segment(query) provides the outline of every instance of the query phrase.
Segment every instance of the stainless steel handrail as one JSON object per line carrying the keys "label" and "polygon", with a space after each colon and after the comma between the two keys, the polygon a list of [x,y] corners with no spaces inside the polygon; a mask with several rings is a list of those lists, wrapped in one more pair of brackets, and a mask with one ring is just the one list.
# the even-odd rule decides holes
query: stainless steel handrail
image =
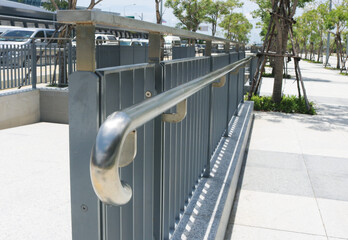
{"label": "stainless steel handrail", "polygon": [[185,99],[186,99],[223,76],[244,66],[251,61],[254,56],[250,56],[206,75],[195,79],[158,95],[121,111],[112,113],[101,126],[97,135],[95,144],[92,150],[90,158],[90,171],[92,184],[95,192],[100,200],[105,203],[118,206],[126,204],[132,198],[132,191],[130,186],[126,183],[120,180],[119,171],[120,158],[123,145],[128,134],[140,126],[153,119]]}

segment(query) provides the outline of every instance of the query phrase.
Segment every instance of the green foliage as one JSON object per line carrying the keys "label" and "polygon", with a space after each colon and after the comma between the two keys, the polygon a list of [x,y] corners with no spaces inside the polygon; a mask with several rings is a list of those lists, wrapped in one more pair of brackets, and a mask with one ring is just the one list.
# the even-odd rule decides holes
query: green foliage
{"label": "green foliage", "polygon": [[210,0],[167,0],[165,4],[165,6],[173,9],[173,13],[187,30],[195,32],[197,31],[200,24],[206,19],[206,15],[210,4]]}
{"label": "green foliage", "polygon": [[[274,74],[272,73],[267,73],[263,72],[262,77],[270,77],[268,78],[274,77]],[[283,78],[286,79],[291,79],[291,75],[283,73]]]}
{"label": "green foliage", "polygon": [[240,7],[244,4],[239,2],[239,0],[230,0],[224,1],[220,0],[216,1],[210,0],[208,5],[207,6],[207,13],[205,18],[205,22],[211,23],[212,27],[212,36],[215,36],[216,30],[216,28],[218,24],[218,20],[223,16],[230,14],[236,7]]}
{"label": "green foliage", "polygon": [[[271,96],[259,96],[253,95],[251,99],[254,103],[254,110],[259,111],[271,111],[289,113],[298,113],[314,115],[316,114],[316,111],[313,102],[310,102],[310,110],[308,111],[306,107],[304,98],[302,96],[300,99],[296,96],[283,96],[283,97],[280,103],[276,103],[273,101]],[[247,99],[247,94],[246,97]]]}
{"label": "green foliage", "polygon": [[[69,8],[69,4],[67,0],[55,0],[56,3],[60,10],[68,9]],[[52,3],[50,2],[52,1],[47,1],[49,2],[43,2],[42,4],[43,8],[44,8],[50,11],[56,11],[56,10]]]}
{"label": "green foliage", "polygon": [[222,22],[218,25],[228,32],[225,35],[226,38],[240,43],[246,43],[250,40],[248,36],[253,26],[248,20],[242,13],[231,13],[230,15],[226,15]]}
{"label": "green foliage", "polygon": [[318,61],[311,60],[305,59],[301,59],[304,61],[311,63],[317,63],[320,64],[318,63],[322,64],[322,62]]}
{"label": "green foliage", "polygon": [[[260,37],[264,38],[267,32],[268,27],[271,17],[270,13],[272,12],[272,1],[270,0],[251,0],[256,3],[259,7],[258,9],[252,12],[253,17],[255,18],[259,18],[262,20],[256,24],[261,30]],[[314,0],[299,0],[297,6],[301,8],[303,8],[304,7],[306,3],[312,2]],[[290,1],[290,5],[292,2],[294,1]]]}

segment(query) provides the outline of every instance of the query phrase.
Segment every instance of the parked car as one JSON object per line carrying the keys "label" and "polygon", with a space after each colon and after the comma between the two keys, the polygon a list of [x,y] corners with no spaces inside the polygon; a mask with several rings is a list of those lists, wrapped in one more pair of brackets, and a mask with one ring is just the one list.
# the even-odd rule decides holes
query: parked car
{"label": "parked car", "polygon": [[105,34],[95,34],[96,44],[99,45],[116,45],[118,44],[117,39],[115,35]]}
{"label": "parked car", "polygon": [[134,46],[148,46],[148,41],[149,43],[148,39],[137,38],[133,38],[132,40],[131,38],[131,45]]}
{"label": "parked car", "polygon": [[121,38],[119,40],[119,45],[122,46],[131,46],[132,44],[132,40],[131,39]]}
{"label": "parked car", "polygon": [[[116,36],[115,35],[107,34],[95,34],[96,45],[116,45],[118,44],[118,40]],[[76,38],[75,36],[72,40],[72,46],[76,46]]]}
{"label": "parked car", "polygon": [[165,36],[164,39],[164,56],[171,56],[172,54],[172,48],[175,47],[180,47],[181,45],[181,41],[180,37],[176,36]]}
{"label": "parked car", "polygon": [[49,44],[49,39],[54,35],[55,31],[51,29],[31,28],[21,28],[19,29],[8,30],[1,34],[0,39],[0,62],[5,65],[5,64],[10,66],[17,65],[26,66],[32,57],[29,49],[29,45],[34,42],[37,48],[37,49],[41,49]]}

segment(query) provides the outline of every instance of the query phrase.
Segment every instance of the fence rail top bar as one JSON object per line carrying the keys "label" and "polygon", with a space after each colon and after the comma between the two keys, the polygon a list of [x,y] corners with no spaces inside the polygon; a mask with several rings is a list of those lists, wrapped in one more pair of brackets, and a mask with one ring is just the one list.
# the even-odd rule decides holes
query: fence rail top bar
{"label": "fence rail top bar", "polygon": [[144,31],[148,32],[159,33],[178,36],[209,41],[227,43],[237,43],[226,39],[214,37],[189,31],[157,24],[129,18],[118,16],[111,13],[101,11],[87,10],[62,10],[57,12],[57,19],[59,23],[72,24],[92,24],[98,27],[109,27],[120,28],[128,30]]}
{"label": "fence rail top bar", "polygon": [[123,146],[129,133],[162,113],[182,101],[191,96],[216,80],[235,70],[243,67],[252,60],[254,56],[250,56],[222,68],[206,75],[176,87],[147,100],[123,110],[120,112],[115,112],[109,116],[101,126],[96,137],[96,142],[92,150],[90,160],[90,172],[92,184],[95,192],[99,199],[105,203],[116,205],[124,205],[132,198],[132,189],[128,184],[120,180],[119,171],[118,169],[121,162],[121,154]]}

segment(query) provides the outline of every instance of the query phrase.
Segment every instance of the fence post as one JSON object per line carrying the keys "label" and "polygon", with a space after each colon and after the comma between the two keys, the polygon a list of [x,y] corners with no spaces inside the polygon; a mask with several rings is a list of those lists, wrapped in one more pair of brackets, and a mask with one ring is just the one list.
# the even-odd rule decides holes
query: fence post
{"label": "fence post", "polygon": [[[210,177],[210,160],[212,149],[212,141],[213,133],[212,135],[213,127],[213,109],[212,111],[213,103],[213,87],[211,83],[209,86],[210,95],[209,93],[209,116],[208,123],[209,127],[208,136],[208,145],[207,152],[208,150],[207,159],[204,175],[203,173],[203,177],[208,178]],[[212,41],[206,41],[206,56],[210,56],[211,60],[210,65],[210,71],[212,71],[213,65],[213,60],[211,56],[212,45]]]}
{"label": "fence post", "polygon": [[[162,175],[163,171],[163,142],[164,138],[163,133],[164,129],[163,123],[160,117],[156,117],[154,121],[155,126],[154,135],[155,143],[153,144],[157,147],[154,150],[154,174],[153,178],[154,190],[153,194],[154,198],[154,202],[153,229],[154,239],[163,239],[163,199],[163,179]],[[148,37],[149,41],[148,55],[150,63],[155,63],[155,87],[157,94],[163,92],[163,82],[162,69],[160,65],[161,57],[161,33],[150,32]]]}
{"label": "fence post", "polygon": [[70,75],[71,74],[73,70],[72,57],[72,44],[70,40],[68,43],[68,75]]}
{"label": "fence post", "polygon": [[36,45],[34,41],[33,41],[31,45],[31,71],[32,77],[31,75],[32,81],[32,88],[35,89],[36,89],[37,78],[36,63],[37,58],[36,51]]}
{"label": "fence post", "polygon": [[[239,102],[239,90],[240,84],[239,86],[240,80],[240,70],[239,70],[237,75],[237,79],[236,96],[236,109],[234,113],[234,116],[238,116]],[[237,60],[240,60],[239,45],[238,43],[236,46],[237,56]]]}
{"label": "fence post", "polygon": [[[229,117],[230,99],[230,72],[227,76],[227,97],[226,112],[226,124],[225,137],[228,137],[229,129]],[[227,53],[228,54],[229,64],[231,64],[230,49],[230,45],[231,44],[227,43],[225,45],[225,53]]]}

